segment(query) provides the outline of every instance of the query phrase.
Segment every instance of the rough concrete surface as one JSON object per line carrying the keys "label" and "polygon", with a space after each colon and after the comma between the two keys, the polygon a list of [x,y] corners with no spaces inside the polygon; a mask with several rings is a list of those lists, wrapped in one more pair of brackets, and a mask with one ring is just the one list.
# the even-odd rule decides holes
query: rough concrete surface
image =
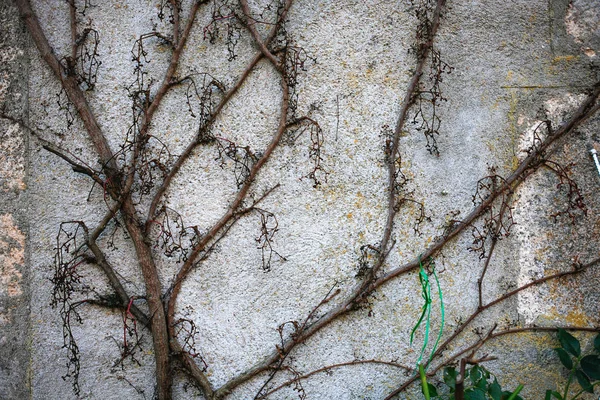
{"label": "rough concrete surface", "polygon": [[[311,171],[309,132],[277,149],[253,186],[256,197],[275,184],[281,185],[259,205],[277,217],[278,229],[273,240],[274,256],[270,272],[261,269],[260,217],[253,213],[237,222],[183,285],[177,315],[196,322],[196,350],[206,362],[208,379],[217,387],[262,359],[281,342],[277,327],[288,321],[302,321],[333,287],[340,288],[339,300],[356,285],[362,245],[378,245],[385,225],[387,190],[384,126],[394,126],[414,65],[415,5],[408,1],[296,0],[290,13],[286,31],[316,62],[308,58],[298,84],[298,116],[310,115],[323,129],[322,164],[328,174],[317,188],[306,175]],[[81,356],[80,395],[74,395],[71,378],[63,379],[68,370],[59,310],[50,306],[57,234],[62,221],[82,221],[93,228],[107,212],[102,188],[42,147],[39,138],[56,144],[95,169],[99,159],[74,110],[59,99],[60,85],[27,35],[10,0],[0,0],[0,104],[4,113],[30,126],[0,119],[0,399],[17,399],[151,399],[154,392],[154,360],[149,331],[140,330],[142,351],[118,366],[123,337],[123,318],[120,311],[85,305],[79,308],[82,321],[72,326]],[[442,233],[444,224],[469,214],[477,183],[493,166],[499,175],[508,176],[525,156],[537,125],[547,118],[556,127],[567,119],[600,77],[600,2],[596,0],[543,0],[483,1],[449,0],[434,44],[453,71],[443,77],[437,157],[426,151],[427,140],[409,120],[400,140],[403,173],[411,180],[407,189],[429,217],[415,235],[414,226],[420,211],[416,203],[407,202],[395,218],[394,246],[384,267],[386,271],[415,258]],[[552,218],[566,207],[565,186],[547,169],[535,173],[514,193],[512,234],[498,243],[484,282],[483,297],[489,301],[534,279],[569,268],[577,257],[584,263],[600,256],[600,178],[588,151],[600,142],[600,118],[597,114],[554,148],[551,158],[570,168],[570,175],[581,189],[588,213]],[[365,308],[349,313],[314,335],[291,354],[286,363],[301,374],[332,364],[372,359],[415,365],[423,338],[420,332],[413,347],[409,345],[410,332],[421,312],[422,301],[417,274],[412,271],[380,287]],[[85,94],[113,151],[118,150],[131,124],[131,100],[126,89],[134,79],[131,51],[137,37],[154,29],[169,33],[170,23],[157,17],[161,1],[114,0],[93,2],[78,19],[81,26],[98,30],[100,65],[95,89]],[[473,342],[492,326],[600,326],[600,265],[576,277],[554,281],[523,292],[477,318],[463,336],[448,349],[448,355]],[[237,189],[232,162],[220,163],[215,145],[200,146],[176,175],[164,204],[181,215],[185,224],[205,231],[223,215]],[[485,364],[507,389],[524,383],[523,398],[538,399],[567,379],[553,350],[557,345],[554,333],[512,335],[493,342],[480,352],[498,358]],[[281,91],[277,74],[263,59],[217,120],[211,133],[261,153],[277,127]],[[468,229],[436,256],[445,307],[445,338],[478,307],[477,281],[485,262],[469,249],[474,239]],[[202,7],[181,61],[179,77],[207,72],[230,88],[257,50],[243,28],[231,62],[223,32],[213,45],[205,37],[213,2]],[[402,370],[383,365],[366,364],[340,368],[301,381],[307,399],[381,399],[408,378]],[[185,85],[166,95],[150,130],[176,156],[197,133],[199,119],[190,117]],[[131,294],[143,297],[144,287],[128,235],[112,223],[99,241]],[[69,6],[64,0],[34,0],[32,4],[47,37],[59,57],[69,55]],[[170,54],[166,43],[153,39],[146,41],[148,79],[160,83]],[[79,300],[111,292],[99,268],[87,264],[82,268]],[[155,248],[163,288],[170,286],[180,263],[162,254],[159,240]],[[176,369],[173,396],[178,399],[202,398],[199,391]],[[251,399],[266,380],[262,375],[232,392],[230,399]],[[290,399],[299,397],[293,386],[275,393],[271,398]],[[434,299],[432,331],[437,332],[441,315]],[[273,380],[274,385],[294,377],[288,369]],[[417,386],[399,398],[421,399]],[[182,17],[186,20],[191,1],[182,1]],[[576,333],[587,345],[590,334]],[[148,206],[148,197],[140,200],[140,210]],[[257,11],[265,1],[251,1]]]}
{"label": "rough concrete surface", "polygon": [[[29,376],[29,288],[28,259],[26,238],[29,217],[27,211],[27,138],[24,130],[19,124],[0,118],[0,398],[13,399],[28,398],[30,393]],[[19,119],[27,118],[28,76],[28,40],[15,8],[7,2],[0,2],[0,9],[0,107],[3,111]]]}

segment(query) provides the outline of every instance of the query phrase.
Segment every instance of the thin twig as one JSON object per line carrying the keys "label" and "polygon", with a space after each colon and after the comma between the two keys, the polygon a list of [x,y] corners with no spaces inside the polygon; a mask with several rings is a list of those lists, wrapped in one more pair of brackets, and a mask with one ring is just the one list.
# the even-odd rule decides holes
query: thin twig
{"label": "thin twig", "polygon": [[19,125],[33,134],[42,145],[44,149],[58,156],[71,165],[74,172],[81,173],[90,177],[97,183],[102,186],[104,185],[105,181],[100,177],[99,173],[89,166],[82,160],[69,151],[42,138],[39,132],[27,124],[22,120],[0,112],[0,118],[8,120]]}
{"label": "thin twig", "polygon": [[[145,137],[150,126],[153,117],[164,97],[173,86],[174,82],[177,82],[175,78],[182,52],[187,42],[199,8],[202,3],[195,1],[193,4],[189,14],[188,20],[183,32],[181,35],[171,56],[170,62],[162,82],[153,99],[145,113],[140,130],[140,137]],[[174,13],[178,5],[174,5]]]}
{"label": "thin twig", "polygon": [[303,375],[294,378],[281,384],[262,395],[257,399],[265,399],[272,394],[301,380],[304,380],[314,375],[321,373],[330,371],[341,367],[365,364],[386,365],[412,372],[413,369],[405,365],[390,361],[386,361],[371,359],[367,360],[356,360],[342,363],[334,364],[320,368]]}

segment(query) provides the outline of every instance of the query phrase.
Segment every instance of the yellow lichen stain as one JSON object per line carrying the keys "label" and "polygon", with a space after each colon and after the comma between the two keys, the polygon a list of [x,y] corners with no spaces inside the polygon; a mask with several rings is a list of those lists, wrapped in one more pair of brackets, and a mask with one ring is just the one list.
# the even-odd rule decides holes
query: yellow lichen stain
{"label": "yellow lichen stain", "polygon": [[346,215],[346,216],[348,219],[352,219],[353,218],[353,214],[351,212]]}
{"label": "yellow lichen stain", "polygon": [[566,55],[564,56],[558,56],[553,58],[550,65],[547,68],[547,72],[549,75],[553,75],[561,71],[569,71],[572,67],[572,63],[579,58],[579,56],[573,55]]}
{"label": "yellow lichen stain", "polygon": [[487,140],[486,139],[485,144],[488,149],[490,153],[494,154],[496,149],[496,147],[493,141],[489,140]]}
{"label": "yellow lichen stain", "polygon": [[[550,292],[548,298],[554,301],[555,305],[551,306],[546,313],[538,318],[541,322],[547,321],[555,325],[558,320],[564,325],[586,327],[597,322],[595,318],[588,315],[577,306],[583,303],[583,299],[580,294],[576,293],[576,288],[563,287],[562,285],[558,286],[554,285],[549,285]],[[565,302],[565,290],[574,297]],[[546,271],[546,275],[551,275],[553,271]]]}
{"label": "yellow lichen stain", "polygon": [[568,55],[564,56],[558,56],[553,58],[552,63],[555,64],[561,63],[564,62],[571,62],[577,59],[578,57],[579,56],[571,55]]}
{"label": "yellow lichen stain", "polygon": [[576,309],[572,310],[566,315],[565,320],[569,325],[578,326],[588,326],[590,319],[587,315],[580,310]]}
{"label": "yellow lichen stain", "polygon": [[362,204],[364,203],[365,198],[363,194],[359,191],[356,195],[357,200],[356,200],[354,204],[355,208],[362,208]]}
{"label": "yellow lichen stain", "polygon": [[535,22],[537,18],[536,14],[532,14],[529,18],[528,21],[531,23]]}
{"label": "yellow lichen stain", "polygon": [[397,86],[399,82],[397,78],[396,79],[395,71],[391,70],[390,70],[384,75],[383,82],[384,84],[389,87]]}
{"label": "yellow lichen stain", "polygon": [[21,295],[22,293],[21,285],[22,275],[17,266],[24,265],[24,258],[25,236],[18,228],[11,214],[0,215],[0,294],[6,294],[11,297]]}
{"label": "yellow lichen stain", "polygon": [[359,79],[357,74],[352,72],[350,73],[349,73],[347,77],[348,87],[355,89],[358,88],[359,84]]}

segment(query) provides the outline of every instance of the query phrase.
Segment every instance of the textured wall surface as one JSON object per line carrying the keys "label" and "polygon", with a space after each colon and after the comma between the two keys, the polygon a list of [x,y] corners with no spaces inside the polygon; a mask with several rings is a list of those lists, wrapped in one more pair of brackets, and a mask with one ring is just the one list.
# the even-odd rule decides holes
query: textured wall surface
{"label": "textured wall surface", "polygon": [[[286,28],[292,39],[317,61],[307,60],[298,85],[298,116],[308,115],[323,128],[322,163],[327,175],[316,189],[307,175],[311,170],[309,132],[278,147],[252,188],[255,198],[277,183],[281,185],[259,205],[276,216],[279,225],[272,244],[277,253],[268,272],[261,269],[260,216],[254,213],[239,220],[183,284],[177,315],[196,322],[196,348],[206,363],[208,379],[217,387],[266,356],[281,342],[278,327],[287,321],[302,321],[333,287],[341,293],[318,312],[326,311],[357,284],[361,246],[379,244],[386,221],[387,177],[384,126],[394,126],[414,65],[415,6],[408,1],[325,1],[297,0],[291,10]],[[526,156],[536,127],[547,118],[556,128],[571,115],[600,77],[600,2],[596,0],[544,0],[482,1],[449,0],[434,42],[444,62],[453,68],[440,85],[445,100],[439,103],[438,157],[427,152],[427,140],[410,120],[400,139],[403,172],[410,181],[406,189],[415,202],[406,202],[396,217],[393,246],[383,270],[388,271],[415,258],[440,236],[449,221],[469,214],[477,184],[493,167],[498,175],[508,176]],[[28,122],[31,135],[15,121],[0,120],[0,390],[7,398],[62,399],[77,398],[67,377],[67,358],[59,310],[51,307],[55,249],[61,221],[82,221],[93,228],[107,212],[103,190],[43,147],[40,139],[56,144],[92,168],[98,167],[98,157],[75,112],[61,96],[61,86],[29,40],[10,1],[2,0],[0,7],[0,102],[4,113]],[[568,167],[586,202],[587,214],[552,216],[567,207],[565,184],[547,170],[539,170],[517,189],[511,204],[514,223],[510,236],[498,242],[483,285],[484,303],[534,279],[570,268],[577,256],[582,264],[600,256],[600,178],[588,151],[600,142],[600,115],[596,115],[553,148],[550,158]],[[418,277],[413,271],[385,284],[370,297],[369,304],[335,321],[293,351],[286,363],[301,374],[326,366],[356,360],[391,360],[414,366],[423,334],[412,347],[408,338],[423,306]],[[120,148],[131,124],[131,101],[126,90],[135,78],[131,52],[136,38],[155,29],[169,33],[170,24],[157,17],[160,1],[97,1],[78,17],[81,26],[98,30],[100,65],[95,89],[85,94],[114,152]],[[79,309],[82,320],[71,325],[81,355],[80,398],[153,398],[154,360],[149,332],[140,327],[142,350],[120,365],[124,318],[119,310],[83,305]],[[576,277],[554,281],[521,293],[478,317],[446,355],[471,343],[493,326],[600,326],[600,272],[593,268]],[[237,190],[233,163],[220,161],[214,144],[199,147],[176,176],[163,204],[180,214],[185,224],[204,232],[223,215]],[[264,59],[222,112],[211,132],[261,153],[277,128],[280,96],[279,77]],[[490,343],[482,352],[499,358],[486,364],[509,388],[525,383],[524,397],[536,399],[565,380],[555,354],[553,333],[513,335]],[[471,230],[467,230],[435,256],[445,304],[445,338],[478,307],[477,282],[485,262],[473,251]],[[204,5],[190,34],[178,77],[207,72],[230,88],[257,50],[249,35],[241,29],[235,59],[230,61],[224,36],[211,45],[205,37],[212,5]],[[315,375],[302,383],[308,399],[381,399],[408,378],[404,371],[389,366],[364,364]],[[189,115],[185,84],[167,94],[150,130],[176,156],[197,133],[198,119]],[[112,223],[99,241],[132,295],[143,296],[145,289],[127,233]],[[34,0],[33,7],[59,58],[69,54],[69,7],[64,0]],[[146,40],[145,79],[160,82],[168,61],[169,49],[160,39]],[[79,300],[111,292],[99,268],[87,264],[80,269]],[[161,280],[166,291],[178,269],[177,257],[165,257],[157,232],[155,248]],[[197,398],[201,393],[176,370],[175,398]],[[264,382],[264,375],[236,389],[230,399],[251,399]],[[297,398],[292,386],[274,394],[271,398]],[[434,299],[432,330],[437,332],[441,315]],[[414,231],[420,211],[419,202],[428,218]],[[291,378],[289,371],[281,373],[273,383]],[[416,389],[399,398],[420,398]],[[183,1],[182,14],[185,20],[190,2]],[[148,206],[148,198],[141,199],[140,210]]]}
{"label": "textured wall surface", "polygon": [[[1,118],[0,123],[0,393],[2,398],[28,398],[30,391],[28,380],[29,354],[29,300],[28,261],[26,239],[29,216],[27,210],[27,144],[26,133],[19,124]],[[28,79],[27,74],[29,62],[27,56],[28,42],[15,7],[3,1],[0,5],[0,83],[0,109],[19,119],[27,116]]]}

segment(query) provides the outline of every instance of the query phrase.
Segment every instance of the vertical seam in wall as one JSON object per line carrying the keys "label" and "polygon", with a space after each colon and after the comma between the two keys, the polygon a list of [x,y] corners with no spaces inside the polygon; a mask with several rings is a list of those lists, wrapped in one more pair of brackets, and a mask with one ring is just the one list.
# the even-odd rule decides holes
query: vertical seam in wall
{"label": "vertical seam in wall", "polygon": [[[32,342],[31,300],[31,288],[30,284],[31,266],[30,221],[28,217],[25,221],[25,230],[26,234],[25,247],[25,269],[26,275],[25,284],[27,293],[26,298],[28,315],[27,332],[27,337],[26,341],[28,358],[26,377],[27,390],[29,399],[33,400],[32,381],[33,377]],[[30,88],[29,82],[30,74],[32,41],[28,33],[24,41],[25,61],[25,85],[24,94],[26,97],[23,102],[23,118],[29,126],[29,110]],[[30,136],[26,130],[24,130],[24,152],[25,186],[24,199],[25,205],[24,209],[26,214],[30,216],[30,181],[31,159]],[[26,33],[23,26],[24,35]]]}

